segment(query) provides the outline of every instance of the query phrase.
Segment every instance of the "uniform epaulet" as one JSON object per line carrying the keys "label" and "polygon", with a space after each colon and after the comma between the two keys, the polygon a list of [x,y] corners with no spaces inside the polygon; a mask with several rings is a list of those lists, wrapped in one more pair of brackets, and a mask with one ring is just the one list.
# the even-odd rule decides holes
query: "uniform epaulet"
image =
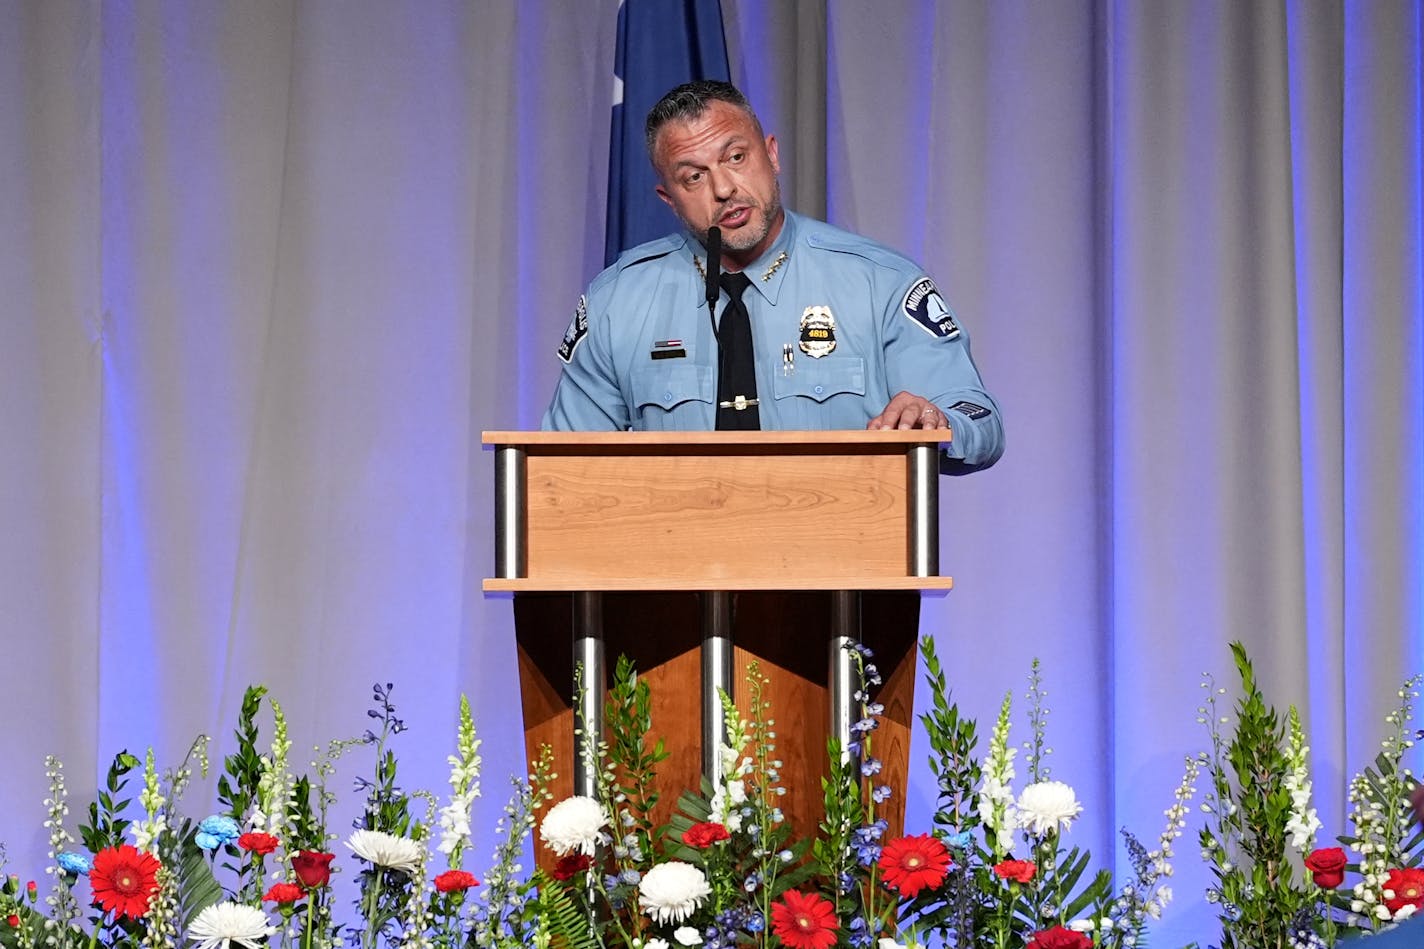
{"label": "uniform epaulet", "polygon": [[617,279],[621,273],[642,264],[661,259],[678,250],[684,245],[687,239],[684,235],[672,234],[637,246],[626,251],[592,281],[589,288],[590,296]]}
{"label": "uniform epaulet", "polygon": [[805,242],[811,247],[836,253],[843,253],[857,256],[882,266],[897,270],[918,271],[919,267],[902,254],[876,241],[822,223],[805,235]]}
{"label": "uniform epaulet", "polygon": [[682,247],[686,241],[685,235],[673,234],[634,247],[620,255],[613,265],[614,271],[622,271],[641,264],[664,257]]}

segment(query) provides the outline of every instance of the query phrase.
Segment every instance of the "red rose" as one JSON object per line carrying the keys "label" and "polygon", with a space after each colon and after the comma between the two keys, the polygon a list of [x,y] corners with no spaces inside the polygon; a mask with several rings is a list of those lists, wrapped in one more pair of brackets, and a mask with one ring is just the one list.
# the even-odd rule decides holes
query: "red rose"
{"label": "red rose", "polygon": [[279,845],[279,840],[274,836],[264,833],[251,832],[253,833],[245,833],[238,837],[237,843],[240,848],[261,855],[271,854]]}
{"label": "red rose", "polygon": [[19,916],[15,914],[10,914],[7,918],[8,924],[13,928],[19,928],[21,924],[21,920]]}
{"label": "red rose", "polygon": [[1393,893],[1393,897],[1386,895],[1385,904],[1393,916],[1406,906],[1413,906],[1417,910],[1424,906],[1424,870],[1416,869],[1396,869],[1391,871],[1383,886],[1384,891]]}
{"label": "red rose", "polygon": [[479,881],[471,874],[463,870],[451,869],[436,876],[432,882],[439,892],[463,891],[475,886],[479,885]]}
{"label": "red rose", "polygon": [[1002,878],[1022,884],[1030,883],[1036,872],[1036,864],[1030,861],[1009,859],[1001,862],[993,867],[993,872]]}
{"label": "red rose", "polygon": [[1031,940],[1026,945],[1025,949],[1092,949],[1093,944],[1091,939],[1083,933],[1076,932],[1061,926],[1056,926],[1047,930],[1036,932]]}
{"label": "red rose", "polygon": [[694,825],[682,834],[683,841],[689,845],[699,849],[704,849],[714,843],[731,839],[728,831],[722,824],[715,822],[702,822]]}
{"label": "red rose", "polygon": [[579,853],[572,853],[559,859],[552,872],[553,878],[563,881],[568,881],[592,866],[592,857]]}
{"label": "red rose", "polygon": [[331,853],[307,851],[301,851],[292,858],[292,868],[300,882],[309,889],[328,885],[331,874],[330,865],[336,855]]}
{"label": "red rose", "polygon": [[262,898],[265,901],[275,902],[281,904],[287,904],[295,902],[305,897],[306,892],[303,887],[293,883],[281,882],[273,885]]}
{"label": "red rose", "polygon": [[1304,861],[1305,868],[1311,872],[1316,885],[1326,889],[1337,888],[1343,881],[1347,860],[1344,851],[1338,847],[1315,849]]}

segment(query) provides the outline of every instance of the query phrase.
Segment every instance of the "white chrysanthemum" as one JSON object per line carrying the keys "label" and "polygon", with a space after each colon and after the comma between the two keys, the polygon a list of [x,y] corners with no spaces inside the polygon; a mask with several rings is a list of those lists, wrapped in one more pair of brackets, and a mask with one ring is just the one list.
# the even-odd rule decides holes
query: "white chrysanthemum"
{"label": "white chrysanthemum", "polygon": [[681,861],[671,861],[653,866],[644,876],[639,886],[639,905],[655,923],[664,924],[671,922],[680,923],[697,910],[701,903],[710,893],[710,886],[701,869]]}
{"label": "white chrysanthemum", "polygon": [[359,829],[353,832],[346,844],[357,856],[375,865],[404,872],[413,876],[420,864],[423,856],[420,844],[413,840],[374,830]]}
{"label": "white chrysanthemum", "polygon": [[1066,830],[1082,809],[1071,786],[1059,781],[1044,781],[1026,786],[1019,796],[1017,804],[1019,826],[1040,837],[1052,832]]}
{"label": "white chrysanthemum", "polygon": [[695,927],[689,926],[683,926],[676,929],[673,935],[676,942],[682,946],[689,947],[700,945],[703,941],[701,934]]}
{"label": "white chrysanthemum", "polygon": [[258,943],[278,931],[269,922],[265,914],[259,909],[229,901],[212,904],[202,910],[189,926],[189,935],[200,949],[229,949],[234,942],[249,949],[258,949]]}
{"label": "white chrysanthemum", "polygon": [[608,817],[599,803],[592,798],[585,796],[573,796],[552,807],[540,825],[540,837],[557,855],[566,856],[574,852],[589,856],[594,856],[603,829],[608,823]]}

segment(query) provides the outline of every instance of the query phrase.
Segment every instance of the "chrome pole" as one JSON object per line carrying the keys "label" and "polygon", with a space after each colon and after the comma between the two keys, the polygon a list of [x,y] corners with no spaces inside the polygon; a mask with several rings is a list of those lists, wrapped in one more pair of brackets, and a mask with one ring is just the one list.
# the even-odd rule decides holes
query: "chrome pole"
{"label": "chrome pole", "polygon": [[908,463],[908,508],[909,522],[908,557],[909,575],[913,577],[937,577],[939,570],[938,531],[939,510],[938,479],[938,445],[923,444],[910,447]]}
{"label": "chrome pole", "polygon": [[597,763],[585,755],[585,743],[590,742],[593,749],[604,734],[604,684],[606,680],[603,629],[603,594],[596,592],[574,593],[573,656],[576,671],[575,688],[575,736],[574,794],[597,798]]}
{"label": "chrome pole", "polygon": [[857,687],[854,660],[849,650],[861,641],[860,592],[840,590],[832,592],[831,631],[828,672],[830,715],[830,733],[839,743],[843,761],[848,760],[851,737],[851,726],[856,719],[854,696]]}
{"label": "chrome pole", "polygon": [[525,449],[510,445],[500,445],[495,450],[495,577],[502,579],[515,579],[527,576],[526,519],[525,501],[527,486],[527,467]]}
{"label": "chrome pole", "polygon": [[723,777],[720,751],[725,738],[725,716],[718,690],[734,695],[734,647],[732,637],[732,597],[728,591],[706,591],[702,594],[701,697],[701,744],[703,773],[714,786],[720,784]]}

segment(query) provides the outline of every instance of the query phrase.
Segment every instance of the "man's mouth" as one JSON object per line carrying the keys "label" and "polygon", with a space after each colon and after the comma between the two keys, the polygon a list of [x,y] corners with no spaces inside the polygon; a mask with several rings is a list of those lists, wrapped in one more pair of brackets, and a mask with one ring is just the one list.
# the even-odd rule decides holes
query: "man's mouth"
{"label": "man's mouth", "polygon": [[718,225],[723,228],[735,228],[746,224],[752,212],[752,207],[744,206],[726,212],[718,219]]}

